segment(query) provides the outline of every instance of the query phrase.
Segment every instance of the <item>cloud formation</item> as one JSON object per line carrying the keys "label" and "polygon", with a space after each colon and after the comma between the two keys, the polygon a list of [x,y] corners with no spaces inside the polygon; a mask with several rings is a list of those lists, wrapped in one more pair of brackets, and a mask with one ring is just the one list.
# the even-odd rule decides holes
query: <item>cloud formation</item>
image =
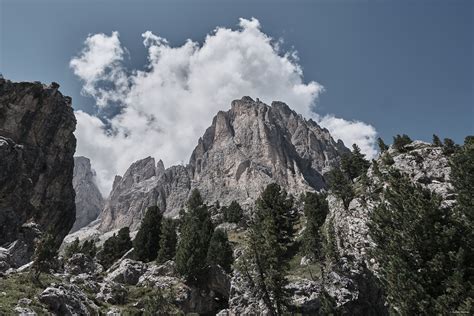
{"label": "cloud formation", "polygon": [[261,31],[259,20],[253,19],[241,19],[237,29],[217,28],[207,36],[202,44],[188,40],[182,46],[172,47],[166,40],[148,31],[142,34],[144,45],[148,51],[148,63],[144,71],[128,71],[122,62],[127,52],[121,45],[118,33],[90,35],[85,41],[83,51],[71,60],[70,65],[74,72],[83,82],[83,94],[94,97],[100,109],[120,107],[120,113],[104,122],[93,115],[80,111],[76,112],[78,123],[76,133],[78,139],[77,154],[89,157],[98,175],[98,183],[102,192],[107,196],[115,174],[123,174],[133,161],[149,156],[162,159],[167,166],[186,162],[200,137],[211,122],[213,116],[220,110],[228,110],[231,100],[247,95],[260,98],[265,104],[275,100],[283,101],[307,118],[313,117],[330,130],[336,138],[341,138],[346,144],[357,143],[370,158],[375,154],[373,147],[375,132],[373,127],[361,122],[350,122],[331,116],[321,118],[311,110],[318,96],[324,90],[321,85],[313,81],[306,83],[295,51],[281,52],[278,43]]}

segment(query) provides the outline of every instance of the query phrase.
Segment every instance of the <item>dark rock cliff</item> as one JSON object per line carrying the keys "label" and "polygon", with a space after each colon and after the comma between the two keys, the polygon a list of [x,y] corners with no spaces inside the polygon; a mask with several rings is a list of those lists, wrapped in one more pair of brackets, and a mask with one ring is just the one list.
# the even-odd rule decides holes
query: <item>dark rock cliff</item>
{"label": "dark rock cliff", "polygon": [[72,184],[74,162],[73,157],[76,144],[76,140],[73,134],[76,124],[70,98],[62,95],[58,90],[59,86],[56,82],[47,87],[39,83],[16,83],[0,78],[0,246],[15,241],[19,236],[22,225],[35,222],[42,232],[48,230],[53,234],[59,244],[71,228],[75,220],[74,190]]}

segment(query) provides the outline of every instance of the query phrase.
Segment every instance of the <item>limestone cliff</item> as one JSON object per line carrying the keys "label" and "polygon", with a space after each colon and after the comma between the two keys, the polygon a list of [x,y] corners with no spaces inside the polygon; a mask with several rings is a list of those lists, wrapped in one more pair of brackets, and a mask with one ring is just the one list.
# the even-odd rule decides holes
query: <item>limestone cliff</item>
{"label": "limestone cliff", "polygon": [[104,204],[104,200],[95,182],[95,171],[93,170],[89,159],[85,157],[80,156],[78,157],[74,157],[74,167],[73,186],[76,194],[75,198],[76,212],[76,220],[71,230],[73,232],[87,225],[96,219],[102,210]]}
{"label": "limestone cliff", "polygon": [[169,216],[176,216],[193,188],[199,189],[207,203],[221,202],[224,206],[234,200],[245,206],[250,206],[267,184],[277,182],[289,192],[295,194],[325,188],[326,184],[322,175],[338,163],[340,155],[348,150],[343,143],[334,141],[328,131],[322,128],[313,121],[305,119],[281,102],[273,102],[271,106],[247,97],[233,101],[230,111],[221,111],[214,118],[212,124],[199,140],[187,166],[173,166],[165,170],[161,161],[155,165],[155,160],[149,157],[134,163],[126,172],[122,178],[117,177],[103,212],[100,217],[100,230],[108,231],[125,226],[130,226],[132,230],[137,228],[146,208],[151,205],[157,205]]}
{"label": "limestone cliff", "polygon": [[58,90],[59,86],[56,82],[47,87],[39,83],[16,83],[0,78],[0,246],[18,239],[22,225],[32,222],[38,224],[41,231],[51,230],[59,244],[73,225],[75,218],[74,191],[72,184],[74,162],[73,157],[76,144],[76,140],[73,134],[76,124],[70,98],[62,95]]}

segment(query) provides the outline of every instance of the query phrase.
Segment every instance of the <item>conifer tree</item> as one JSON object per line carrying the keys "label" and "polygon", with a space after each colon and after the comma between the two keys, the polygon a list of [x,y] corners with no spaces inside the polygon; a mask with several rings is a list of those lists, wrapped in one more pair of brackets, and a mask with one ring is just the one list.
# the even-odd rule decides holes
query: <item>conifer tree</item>
{"label": "conifer tree", "polygon": [[235,201],[232,201],[230,205],[222,208],[223,211],[224,221],[232,223],[239,223],[241,220],[243,215],[243,211],[239,203],[234,200]]}
{"label": "conifer tree", "polygon": [[341,199],[345,208],[348,209],[350,203],[354,196],[354,192],[353,188],[352,183],[348,178],[341,170],[340,168],[335,168],[328,173],[327,174],[327,178],[329,187],[335,195]]}
{"label": "conifer tree", "polygon": [[94,240],[86,240],[82,245],[80,251],[82,253],[92,258],[95,257],[95,256],[97,252],[97,248]]}
{"label": "conifer tree", "polygon": [[443,153],[446,155],[450,155],[456,152],[457,148],[456,144],[455,143],[452,139],[446,138],[444,140],[443,149]]}
{"label": "conifer tree", "polygon": [[233,261],[233,252],[226,233],[221,229],[215,229],[209,244],[206,261],[208,265],[220,265],[226,272],[230,273],[232,269],[231,268]]}
{"label": "conifer tree", "polygon": [[177,240],[176,227],[176,223],[173,219],[167,218],[163,218],[161,228],[160,242],[157,260],[160,264],[168,260],[172,260],[174,258],[176,251]]}
{"label": "conifer tree", "polygon": [[383,139],[379,137],[378,139],[377,137],[377,141],[379,148],[380,152],[382,153],[386,151],[387,149],[388,151],[388,146],[384,143]]}
{"label": "conifer tree", "polygon": [[119,230],[118,234],[114,234],[109,238],[105,241],[101,251],[97,255],[100,262],[106,269],[110,267],[114,262],[122,257],[126,252],[132,248],[132,242],[129,235],[129,227],[124,227]]}
{"label": "conifer tree", "polygon": [[197,283],[205,273],[207,252],[209,247],[209,243],[214,229],[210,217],[207,205],[205,205],[198,190],[194,189],[187,203],[187,212],[184,214],[180,230],[180,238],[176,252],[176,265],[178,272],[186,278],[188,282]]}
{"label": "conifer tree", "polygon": [[380,264],[380,272],[382,283],[392,308],[402,315],[424,315],[447,314],[461,309],[459,304],[470,303],[465,300],[473,294],[467,290],[464,284],[469,284],[466,274],[469,264],[466,260],[466,252],[458,235],[459,227],[451,210],[442,207],[440,197],[419,185],[415,185],[404,175],[397,171],[392,171],[388,177],[388,187],[384,193],[384,201],[372,212],[370,226],[370,233],[377,246],[374,252],[375,257]]}
{"label": "conifer tree", "polygon": [[42,272],[48,272],[51,267],[53,262],[57,256],[57,248],[56,243],[52,234],[48,232],[41,237],[36,246],[35,252],[33,256],[32,270],[34,279],[39,283],[39,277]]}
{"label": "conifer tree", "polygon": [[134,251],[136,259],[145,262],[149,262],[155,260],[158,254],[159,247],[160,243],[161,223],[162,219],[162,214],[157,206],[152,206],[147,209],[145,216],[142,221],[138,232],[133,242],[134,247]]}
{"label": "conifer tree", "polygon": [[433,134],[433,138],[432,142],[433,146],[438,147],[442,147],[443,145],[440,139],[437,135]]}
{"label": "conifer tree", "polygon": [[407,151],[405,147],[407,145],[411,143],[412,142],[411,138],[407,135],[405,134],[401,135],[397,134],[394,138],[393,145],[394,148],[400,152],[405,152]]}
{"label": "conifer tree", "polygon": [[327,215],[329,211],[329,207],[326,199],[326,195],[317,193],[307,192],[304,198],[304,212],[306,219],[306,227],[303,233],[303,249],[305,254],[313,258],[311,259],[317,260],[321,258],[321,243],[320,228],[324,223]]}
{"label": "conifer tree", "polygon": [[288,304],[289,295],[285,287],[288,282],[286,276],[288,269],[288,249],[291,245],[293,241],[293,226],[295,218],[293,212],[293,199],[287,195],[286,191],[282,189],[276,184],[270,184],[264,191],[256,202],[256,209],[249,228],[248,233],[247,248],[240,261],[239,269],[250,281],[259,297],[263,300],[271,316],[272,315],[281,315],[285,312],[285,308]]}
{"label": "conifer tree", "polygon": [[73,256],[75,254],[81,252],[81,248],[79,238],[76,237],[74,241],[65,248],[64,252],[65,258],[69,258]]}

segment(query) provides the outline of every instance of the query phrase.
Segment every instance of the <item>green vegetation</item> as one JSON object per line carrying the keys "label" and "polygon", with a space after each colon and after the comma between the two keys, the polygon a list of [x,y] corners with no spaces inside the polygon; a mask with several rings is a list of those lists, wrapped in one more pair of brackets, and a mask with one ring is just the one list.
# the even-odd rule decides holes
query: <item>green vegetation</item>
{"label": "green vegetation", "polygon": [[170,218],[163,218],[161,225],[161,233],[159,243],[159,249],[157,259],[158,263],[163,263],[168,260],[172,260],[174,257],[176,252],[177,238],[177,232],[176,234],[177,225],[176,221]]}
{"label": "green vegetation", "polygon": [[140,261],[147,262],[152,261],[156,259],[158,254],[160,241],[162,214],[157,206],[152,206],[147,209],[145,216],[142,221],[138,232],[133,242],[135,258]]}
{"label": "green vegetation", "polygon": [[346,176],[340,168],[335,168],[327,173],[327,178],[329,186],[331,190],[337,197],[341,199],[345,208],[348,209],[349,205],[355,194],[354,191],[351,180]]}
{"label": "green vegetation", "polygon": [[401,152],[405,152],[408,150],[404,147],[407,145],[411,143],[413,143],[412,142],[411,138],[407,135],[406,134],[400,135],[397,134],[393,139],[393,146],[397,151]]}
{"label": "green vegetation", "polygon": [[377,143],[380,151],[381,153],[385,152],[389,148],[385,143],[382,138],[378,137],[377,139]]}
{"label": "green vegetation", "polygon": [[230,273],[232,269],[231,268],[233,261],[233,252],[226,233],[221,229],[215,229],[211,238],[209,246],[206,260],[207,264],[212,265],[220,265],[226,272]]}
{"label": "green vegetation", "polygon": [[52,264],[55,260],[58,254],[58,250],[53,235],[50,233],[45,233],[38,242],[36,246],[35,252],[33,256],[33,263],[31,269],[34,279],[39,282],[40,281],[39,277],[42,272],[49,272]]}
{"label": "green vegetation", "polygon": [[360,149],[355,143],[353,146],[353,151],[350,153],[344,154],[341,159],[341,169],[345,175],[350,181],[360,176],[366,172],[370,165],[369,161],[365,160],[365,155],[361,153]]}
{"label": "green vegetation", "polygon": [[248,278],[254,289],[263,300],[271,315],[282,315],[288,305],[288,293],[284,287],[288,282],[287,277],[290,257],[289,250],[293,243],[294,225],[296,219],[293,209],[293,198],[287,194],[278,184],[269,184],[256,201],[256,209],[249,228],[247,249],[240,260],[239,268],[244,276]]}
{"label": "green vegetation", "polygon": [[65,258],[69,258],[73,256],[74,254],[78,253],[82,253],[92,258],[95,257],[95,256],[97,252],[97,248],[94,240],[85,240],[81,246],[79,239],[77,237],[72,243],[67,246],[66,247],[64,251]]}
{"label": "green vegetation", "polygon": [[443,150],[443,154],[447,155],[451,155],[455,153],[457,151],[458,147],[453,140],[449,139],[450,138],[446,138],[444,139]]}
{"label": "green vegetation", "polygon": [[222,208],[223,217],[225,222],[235,223],[239,223],[242,219],[243,215],[243,211],[241,207],[238,202],[234,201],[232,201],[230,205]]}
{"label": "green vegetation", "polygon": [[326,200],[326,195],[322,194],[307,192],[304,198],[304,214],[306,218],[306,227],[303,233],[302,239],[303,247],[303,253],[314,260],[319,260],[321,257],[321,241],[320,228],[324,223],[329,210],[328,202]]}
{"label": "green vegetation", "polygon": [[176,266],[179,273],[185,277],[187,281],[194,283],[198,282],[204,274],[206,267],[206,259],[210,240],[214,229],[209,214],[207,205],[204,204],[199,191],[194,189],[187,204],[187,212],[183,215],[182,222],[180,229],[180,238],[176,252]]}
{"label": "green vegetation", "polygon": [[[465,311],[472,306],[472,268],[472,224],[464,220],[467,217],[442,207],[440,197],[418,185],[413,184],[408,178],[397,171],[391,170],[387,180],[389,186],[384,193],[384,201],[372,213],[370,225],[370,234],[377,245],[374,254],[381,266],[381,280],[392,309],[404,315],[427,314],[431,315]],[[463,169],[466,163],[472,165],[472,158],[459,158]],[[464,215],[470,213],[472,218],[472,207]],[[462,179],[465,174],[460,173]]]}
{"label": "green vegetation", "polygon": [[443,145],[440,139],[437,135],[433,134],[432,142],[433,146],[438,147],[442,147]]}
{"label": "green vegetation", "polygon": [[129,235],[129,227],[125,227],[120,229],[117,235],[115,234],[111,237],[105,241],[101,251],[97,255],[98,259],[105,269],[109,268],[114,262],[122,257],[126,252],[132,248],[132,242]]}

